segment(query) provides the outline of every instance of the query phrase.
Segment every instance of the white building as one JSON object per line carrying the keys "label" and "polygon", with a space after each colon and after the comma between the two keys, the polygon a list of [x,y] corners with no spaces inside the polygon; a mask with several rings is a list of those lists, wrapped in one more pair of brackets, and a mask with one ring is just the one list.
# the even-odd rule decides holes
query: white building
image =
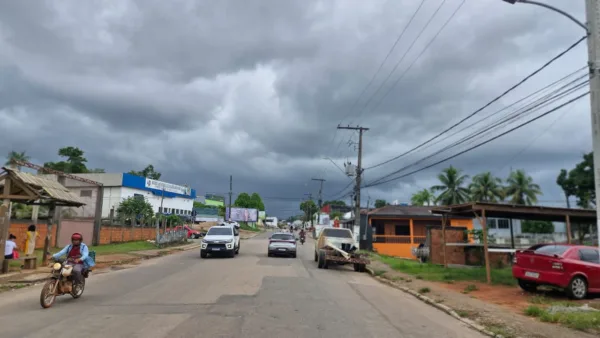
{"label": "white building", "polygon": [[[196,197],[196,191],[188,187],[150,179],[127,173],[112,174],[108,173],[95,173],[91,174],[74,174],[77,176],[98,182],[103,184],[102,218],[109,218],[111,208],[116,210],[121,202],[130,197],[143,197],[152,205],[155,212],[161,212],[167,214],[173,214],[185,216],[191,216],[193,208],[193,202]],[[97,194],[97,188],[92,184],[66,178],[65,186],[80,197],[87,204],[79,208],[66,208],[72,217],[93,217],[95,213]],[[56,175],[44,175],[56,179]],[[161,202],[163,207],[161,211]]]}

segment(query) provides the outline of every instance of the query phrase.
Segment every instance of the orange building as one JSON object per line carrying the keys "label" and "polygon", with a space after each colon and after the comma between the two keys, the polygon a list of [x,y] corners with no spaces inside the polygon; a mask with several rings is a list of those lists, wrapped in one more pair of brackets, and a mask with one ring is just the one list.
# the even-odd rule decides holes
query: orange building
{"label": "orange building", "polygon": [[[420,243],[426,244],[427,230],[427,226],[442,226],[442,216],[431,214],[431,207],[389,205],[368,212],[368,220],[373,232],[373,248],[378,254],[412,259],[416,259],[412,254],[412,248],[418,247]],[[470,230],[473,229],[473,222],[472,218],[466,218],[456,217],[450,219],[446,226],[458,226],[466,228]]]}

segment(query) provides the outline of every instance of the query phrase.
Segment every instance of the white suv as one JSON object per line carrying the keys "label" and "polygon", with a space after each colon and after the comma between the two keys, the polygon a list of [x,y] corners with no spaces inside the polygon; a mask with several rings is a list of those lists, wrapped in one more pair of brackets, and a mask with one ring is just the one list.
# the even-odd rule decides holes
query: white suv
{"label": "white suv", "polygon": [[200,256],[205,259],[210,254],[226,254],[230,257],[233,257],[239,253],[240,245],[240,241],[239,230],[233,226],[217,226],[211,227],[203,238],[201,245]]}

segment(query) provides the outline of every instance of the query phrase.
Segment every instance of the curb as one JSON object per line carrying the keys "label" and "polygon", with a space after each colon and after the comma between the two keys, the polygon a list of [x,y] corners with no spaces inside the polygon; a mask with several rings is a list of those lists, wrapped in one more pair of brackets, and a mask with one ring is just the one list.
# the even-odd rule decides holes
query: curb
{"label": "curb", "polygon": [[375,275],[375,273],[370,267],[366,267],[366,271],[375,279],[382,283],[402,291],[409,294],[438,309],[446,313],[470,327],[475,330],[490,337],[499,338],[505,338],[501,335],[495,334],[489,331],[484,327],[478,324],[472,320],[459,316],[453,309],[443,304],[437,303],[432,299],[422,294],[407,287],[401,286],[393,282],[380,277]]}

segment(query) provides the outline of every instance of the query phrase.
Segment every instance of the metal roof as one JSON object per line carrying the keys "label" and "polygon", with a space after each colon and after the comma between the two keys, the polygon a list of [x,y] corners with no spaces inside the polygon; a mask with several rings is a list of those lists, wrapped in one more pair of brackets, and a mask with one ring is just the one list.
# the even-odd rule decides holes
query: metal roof
{"label": "metal roof", "polygon": [[[8,175],[11,180],[17,181],[23,184],[37,195],[35,199],[29,200],[20,200],[19,202],[27,204],[31,204],[38,200],[41,200],[43,204],[48,204],[55,203],[62,206],[82,206],[86,204],[79,197],[72,193],[65,187],[56,181],[51,180],[46,178],[19,171],[14,169],[3,167],[4,172]],[[0,186],[4,187],[4,181],[0,185]]]}

